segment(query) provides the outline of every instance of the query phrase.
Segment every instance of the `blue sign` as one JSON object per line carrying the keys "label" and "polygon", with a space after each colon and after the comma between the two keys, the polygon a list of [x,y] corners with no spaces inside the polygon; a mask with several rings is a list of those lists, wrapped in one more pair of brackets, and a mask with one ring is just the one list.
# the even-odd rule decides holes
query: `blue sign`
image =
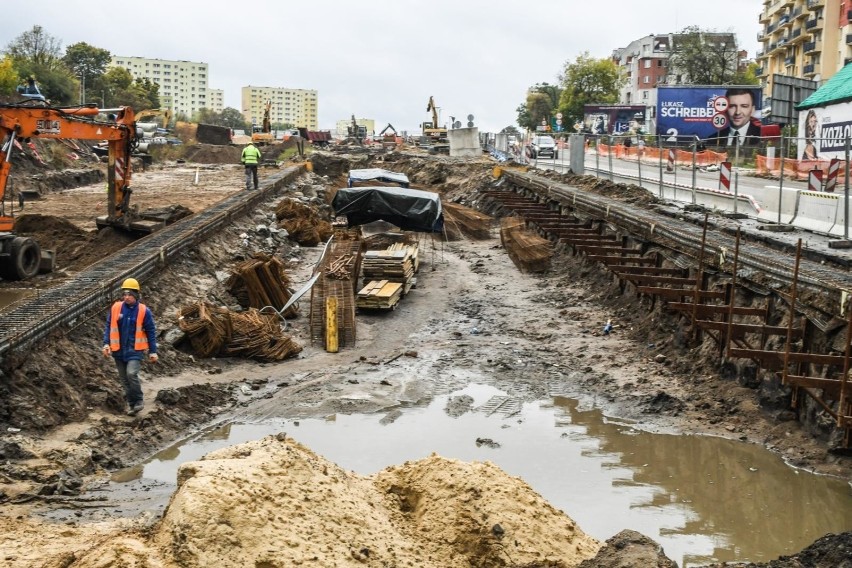
{"label": "blue sign", "polygon": [[685,140],[696,136],[702,140],[718,136],[727,136],[731,125],[740,126],[747,122],[760,126],[761,92],[760,87],[719,86],[715,87],[693,86],[677,86],[669,87],[659,86],[658,91],[656,133],[669,141]]}

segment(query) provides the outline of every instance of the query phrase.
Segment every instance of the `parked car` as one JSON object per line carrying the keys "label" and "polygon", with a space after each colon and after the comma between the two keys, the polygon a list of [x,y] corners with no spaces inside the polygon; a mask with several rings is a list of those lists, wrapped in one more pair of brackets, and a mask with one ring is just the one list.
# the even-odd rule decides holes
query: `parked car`
{"label": "parked car", "polygon": [[536,158],[543,157],[558,158],[558,150],[555,140],[550,136],[536,136],[532,139],[531,146],[531,157]]}

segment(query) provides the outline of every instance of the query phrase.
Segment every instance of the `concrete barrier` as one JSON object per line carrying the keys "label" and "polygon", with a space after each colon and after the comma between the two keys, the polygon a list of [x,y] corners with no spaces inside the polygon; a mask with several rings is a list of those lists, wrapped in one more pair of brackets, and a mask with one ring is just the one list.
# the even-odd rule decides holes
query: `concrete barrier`
{"label": "concrete barrier", "polygon": [[[761,202],[761,213],[757,216],[758,220],[767,222],[787,224],[792,224],[797,212],[798,203],[801,192],[795,192],[795,197],[789,194],[783,196],[779,211],[779,207],[777,203],[777,194],[771,202],[767,199]],[[779,219],[779,213],[780,211],[780,222]]]}
{"label": "concrete barrier", "polygon": [[[733,193],[717,190],[698,188],[696,190],[696,203],[700,204],[704,206],[727,212],[733,212],[742,213],[752,217],[756,217],[761,213],[762,209],[756,200],[751,196],[747,194],[739,194],[735,196]],[[736,201],[736,209],[734,204]]]}
{"label": "concrete barrier", "polygon": [[[835,236],[843,237],[845,232],[846,210],[846,202],[845,197],[841,194],[835,194],[838,195],[838,199],[835,223],[829,233]],[[852,236],[852,218],[850,218],[850,227],[849,232]],[[850,203],[850,207],[852,207],[852,203]]]}
{"label": "concrete barrier", "polygon": [[811,191],[800,191],[796,215],[792,222],[795,226],[805,229],[828,234],[836,223],[838,204],[840,200],[840,195]]}
{"label": "concrete barrier", "polygon": [[450,146],[450,156],[459,157],[469,157],[474,158],[482,156],[482,150],[479,140],[479,132],[477,127],[472,127],[468,128],[449,129],[447,133]]}

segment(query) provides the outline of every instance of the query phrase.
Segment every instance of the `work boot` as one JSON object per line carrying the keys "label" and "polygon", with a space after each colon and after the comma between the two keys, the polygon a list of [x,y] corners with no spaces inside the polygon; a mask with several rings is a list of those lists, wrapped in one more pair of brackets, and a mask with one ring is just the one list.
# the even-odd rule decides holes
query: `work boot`
{"label": "work boot", "polygon": [[130,416],[134,416],[140,412],[144,409],[144,403],[141,401],[135,404],[128,410],[127,414]]}

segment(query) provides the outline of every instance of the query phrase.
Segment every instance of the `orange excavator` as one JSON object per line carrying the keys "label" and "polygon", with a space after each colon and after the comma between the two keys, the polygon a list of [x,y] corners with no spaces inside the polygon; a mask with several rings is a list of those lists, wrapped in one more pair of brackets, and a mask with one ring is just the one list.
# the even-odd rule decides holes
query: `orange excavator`
{"label": "orange excavator", "polygon": [[[15,235],[14,204],[10,183],[13,152],[34,138],[50,139],[108,140],[108,192],[107,215],[97,218],[98,227],[113,226],[133,231],[150,232],[155,229],[151,224],[136,218],[136,209],[130,207],[131,155],[138,142],[134,113],[131,108],[99,109],[91,105],[72,107],[52,107],[27,101],[19,104],[0,105],[0,137],[3,155],[0,164],[0,277],[9,280],[24,280],[34,276],[39,272],[42,256],[38,243],[31,238]],[[19,197],[18,207],[23,207],[23,200]]]}

